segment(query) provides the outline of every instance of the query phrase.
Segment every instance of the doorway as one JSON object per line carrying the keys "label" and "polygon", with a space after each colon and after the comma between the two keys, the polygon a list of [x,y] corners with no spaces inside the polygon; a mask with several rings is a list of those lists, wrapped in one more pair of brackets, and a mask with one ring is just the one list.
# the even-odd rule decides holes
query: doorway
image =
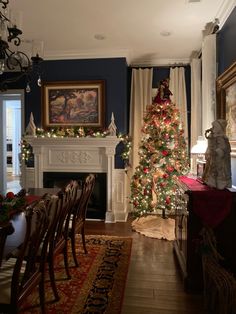
{"label": "doorway", "polygon": [[1,167],[1,176],[0,180],[1,193],[6,193],[7,191],[11,191],[17,193],[21,187],[20,184],[20,162],[19,157],[21,150],[20,143],[22,134],[23,126],[23,91],[9,91],[0,94],[1,120],[2,129],[1,134],[1,146],[2,150]]}

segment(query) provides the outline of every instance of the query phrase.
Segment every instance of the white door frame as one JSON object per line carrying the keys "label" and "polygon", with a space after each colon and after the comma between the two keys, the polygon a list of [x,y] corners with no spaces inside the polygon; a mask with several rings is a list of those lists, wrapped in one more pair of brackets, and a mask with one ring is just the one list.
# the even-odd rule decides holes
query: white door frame
{"label": "white door frame", "polygon": [[23,133],[24,128],[25,130],[24,111],[24,90],[9,90],[5,92],[0,92],[0,121],[1,125],[0,130],[0,150],[2,153],[0,159],[0,191],[1,195],[6,193],[7,185],[6,175],[7,171],[6,148],[6,110],[5,101],[8,100],[13,100],[17,99],[17,100],[21,99],[21,136]]}

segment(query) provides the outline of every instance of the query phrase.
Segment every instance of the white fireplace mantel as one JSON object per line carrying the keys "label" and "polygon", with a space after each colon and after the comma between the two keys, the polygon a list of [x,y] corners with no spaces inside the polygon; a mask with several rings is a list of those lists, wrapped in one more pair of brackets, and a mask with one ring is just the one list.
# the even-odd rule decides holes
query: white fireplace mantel
{"label": "white fireplace mantel", "polygon": [[[104,138],[95,138],[91,137],[75,138],[63,137],[65,138],[55,137],[43,137],[25,136],[24,139],[32,146],[34,155],[34,169],[31,168],[31,177],[29,168],[27,176],[25,172],[25,185],[29,187],[34,187],[38,188],[43,187],[43,172],[69,172],[78,173],[82,172],[87,173],[107,173],[107,203],[106,222],[125,221],[127,217],[127,209],[125,197],[125,176],[120,174],[123,169],[114,169],[114,158],[116,147],[120,140],[117,136],[108,136]],[[27,179],[29,183],[27,185]],[[118,208],[116,209],[116,204]]]}

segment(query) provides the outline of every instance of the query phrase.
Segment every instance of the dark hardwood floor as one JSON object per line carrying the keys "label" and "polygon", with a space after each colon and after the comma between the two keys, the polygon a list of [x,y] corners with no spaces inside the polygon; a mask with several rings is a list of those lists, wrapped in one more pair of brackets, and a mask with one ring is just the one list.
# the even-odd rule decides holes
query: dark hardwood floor
{"label": "dark hardwood floor", "polygon": [[131,225],[130,220],[128,222],[111,224],[98,221],[86,221],[86,234],[100,234],[122,236],[130,236],[133,240],[131,257],[123,303],[122,314],[202,314],[206,314],[202,295],[188,294],[184,291],[183,284],[175,257],[173,251],[173,246],[172,242],[163,240],[151,239],[131,230]]}

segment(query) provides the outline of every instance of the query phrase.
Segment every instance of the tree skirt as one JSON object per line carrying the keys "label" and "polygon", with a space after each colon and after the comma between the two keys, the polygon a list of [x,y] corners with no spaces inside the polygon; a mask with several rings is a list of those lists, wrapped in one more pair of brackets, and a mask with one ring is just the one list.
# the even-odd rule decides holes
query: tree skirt
{"label": "tree skirt", "polygon": [[174,230],[175,226],[175,220],[171,218],[165,219],[159,216],[149,215],[148,216],[137,218],[132,222],[132,226],[133,230],[151,238],[164,239],[171,241],[175,239],[175,234]]}

